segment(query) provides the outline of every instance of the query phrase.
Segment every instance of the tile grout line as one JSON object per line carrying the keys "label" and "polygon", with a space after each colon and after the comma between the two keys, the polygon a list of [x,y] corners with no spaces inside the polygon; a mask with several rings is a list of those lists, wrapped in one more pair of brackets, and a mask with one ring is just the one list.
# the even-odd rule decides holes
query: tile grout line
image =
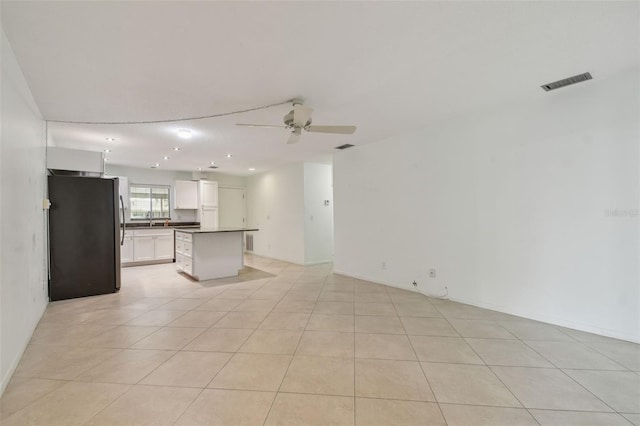
{"label": "tile grout line", "polygon": [[[494,371],[474,348],[466,341],[466,337],[461,339],[470,347],[470,349],[474,352],[478,358],[482,360],[486,367],[490,372],[509,392],[521,406],[529,415],[536,423],[540,424],[537,419],[523,403],[515,394]],[[518,336],[514,334],[507,330],[507,332],[511,333],[518,341],[520,340]],[[447,321],[453,327],[448,318],[445,317]],[[436,309],[441,312],[437,307],[436,305]],[[501,325],[498,323],[499,327]],[[512,338],[508,340],[513,340]]]}
{"label": "tile grout line", "polygon": [[[575,379],[566,373],[565,371],[550,360],[541,354],[532,347],[527,344],[526,341],[521,340],[522,343],[540,356],[547,360],[550,364],[554,366],[554,367],[571,381],[579,386],[598,400],[611,409],[615,414],[619,412],[616,410],[603,400],[580,383]],[[602,370],[588,370],[591,371],[604,371]],[[521,368],[527,368],[525,367],[518,367]]]}
{"label": "tile grout line", "polygon": [[[269,283],[275,280],[278,283],[292,284],[292,286],[279,298],[274,306],[267,314],[257,327],[256,326],[253,330],[241,344],[239,348],[234,352],[230,352],[231,354],[229,359],[218,371],[204,388],[201,388],[200,393],[198,394],[178,417],[177,419],[181,418],[184,414],[204,391],[208,389],[208,387],[215,378],[226,366],[229,361],[237,354],[239,349],[249,340],[266,320],[275,310],[278,304],[282,302],[283,298],[290,294],[292,291],[292,287],[297,284],[303,284],[307,283],[312,284],[314,281],[313,277],[315,276],[319,277],[320,274],[316,275],[312,274],[305,277],[304,272],[294,273],[297,277],[293,283],[289,282],[294,278],[288,278],[284,281],[277,280],[278,275],[276,275],[269,277],[269,281],[263,283],[258,287],[252,290],[247,297],[243,298],[239,303],[240,304],[248,300],[277,300],[275,299],[261,299],[259,298],[251,299],[251,296],[262,289],[268,287]],[[542,358],[548,361],[552,367],[536,367],[516,366],[512,365],[507,367],[533,369],[535,368],[540,369],[552,369],[559,370],[573,382],[577,384],[604,404],[603,405],[613,410],[607,413],[616,413],[616,414],[624,417],[621,412],[616,411],[591,391],[567,374],[565,369],[560,368],[546,357],[537,351],[520,337],[518,335],[514,335],[515,339],[504,339],[510,341],[515,340],[519,341]],[[102,331],[96,335],[87,339],[83,340],[80,344],[71,346],[67,345],[60,345],[60,347],[79,348],[85,348],[84,343],[85,342],[99,336],[103,336],[105,334],[118,328],[118,327],[133,326],[126,324],[130,321],[132,321],[136,318],[145,314],[146,313],[158,310],[164,306],[176,300],[183,298],[193,292],[199,289],[194,288],[189,291],[179,296],[173,296],[173,299],[169,297],[165,299],[171,299],[163,304],[145,311],[123,323],[112,325],[114,324],[103,324],[106,325],[111,325],[112,327],[106,330]],[[333,272],[323,273],[323,283],[320,292],[314,301],[312,310],[308,314],[307,320],[305,326],[302,331],[297,343],[296,348],[290,358],[289,364],[278,389],[276,392],[276,397],[278,393],[297,393],[295,392],[286,392],[280,390],[294,358],[300,344],[303,336],[306,331],[311,318],[315,311],[315,307],[318,301],[320,301],[320,297],[328,284],[327,279],[328,275]],[[609,372],[609,371],[638,373],[617,362],[615,359],[611,358],[597,349],[595,349],[588,344],[579,340],[570,334],[565,333],[552,325],[549,325],[554,329],[560,333],[567,336],[568,341],[579,344],[590,349],[623,368],[623,370],[603,370],[584,368],[580,369],[574,368],[568,368],[566,370],[589,371],[600,371]],[[161,326],[156,330],[142,337],[127,348],[106,348],[98,347],[94,349],[120,349],[115,354],[99,362],[99,365],[112,359],[127,350],[156,350],[151,348],[143,348],[137,349],[131,348],[138,342],[159,331],[164,328],[172,328],[170,324],[178,319],[178,317],[167,324]],[[101,409],[98,413],[100,413],[117,401],[126,393],[131,389],[136,386],[147,377],[155,371],[162,365],[174,357],[177,353],[185,350],[184,348],[190,344],[186,343],[182,348],[177,350],[172,355],[135,384],[130,385],[126,385],[127,387],[125,391],[110,403]],[[405,331],[404,336],[407,336],[418,363],[422,362],[418,358],[413,343],[410,338],[412,335],[408,334],[402,320],[402,316],[398,315],[398,310],[396,304],[404,302],[401,298],[397,303],[390,297],[394,296],[389,292],[387,285],[385,287],[386,294],[391,298],[391,303],[396,313],[395,317],[400,319],[402,326]],[[468,315],[463,312],[455,314],[446,315],[442,313],[437,304],[432,304],[438,313],[439,311],[442,317],[436,317],[445,319],[450,326],[459,334],[460,334],[455,327],[453,327],[450,320],[457,319],[470,321],[474,318],[469,319],[465,317],[456,318],[457,315]],[[473,348],[467,341],[465,337],[442,336],[435,335],[431,337],[444,337],[459,338],[466,343],[479,358],[485,363],[485,367],[487,367],[491,370],[493,375],[497,376],[491,367],[500,367],[497,365],[488,365]],[[225,312],[225,314],[208,327],[194,327],[197,328],[202,328],[201,333],[194,337],[191,341],[195,340],[200,335],[210,329],[219,321],[223,318],[226,317],[229,312],[259,312],[257,311],[235,311],[231,310]],[[63,324],[86,325],[103,325],[99,322],[86,322],[74,323],[60,322],[53,320],[50,322],[44,322],[41,324]],[[355,354],[356,334],[355,327],[353,331],[354,353],[354,419],[354,424],[356,420],[355,407],[355,364],[357,359]],[[353,301],[352,299],[353,311],[352,316],[354,320],[358,317],[355,312],[355,306],[358,301],[356,299],[356,283],[353,283],[352,287]],[[88,383],[75,380],[94,366],[89,368],[80,373],[71,380],[56,380],[67,383],[71,382],[80,383]],[[421,368],[424,377],[435,399],[437,404],[441,404],[437,400],[437,398],[429,382],[423,369]],[[537,323],[536,321],[525,318],[514,318],[512,319],[504,319],[501,321],[527,321]],[[97,304],[103,304],[102,300],[107,300],[105,299],[97,299],[86,304],[82,309],[86,309],[87,306]],[[184,312],[181,316],[185,315],[189,312],[194,312],[199,310],[196,308],[208,302],[203,302],[197,306]],[[562,410],[541,408],[540,410],[555,411],[567,411],[586,412],[579,410]],[[227,289],[221,293],[233,289],[233,285],[238,283],[229,283],[224,285]],[[145,297],[131,297],[136,300],[129,303],[130,304],[134,304],[140,300],[145,299]],[[112,311],[123,310],[117,308],[111,309],[108,306],[99,310]],[[495,319],[486,321],[493,321],[497,326],[504,328],[499,320]],[[58,347],[58,346],[59,345],[35,344],[30,345],[43,347],[54,346]],[[275,400],[275,395],[266,417],[265,418],[265,423]],[[274,273],[276,274],[287,270],[287,265]],[[373,301],[361,302],[359,303],[385,303],[387,302]],[[547,341],[547,339],[526,339],[532,341]],[[470,365],[466,363],[458,363],[444,362],[443,363],[453,364]],[[506,386],[499,377],[496,378],[511,392],[508,386]],[[173,287],[162,287],[161,290],[165,290],[173,289]],[[454,405],[466,405],[473,406],[473,404],[460,404],[450,403]],[[328,300],[322,302],[332,303],[340,301],[334,301]],[[388,317],[385,315],[372,315],[375,317]],[[381,334],[386,335],[390,333],[366,333],[369,334]],[[196,352],[220,352],[218,351],[193,351]],[[214,297],[208,299],[206,300],[211,300],[220,295],[217,293]],[[39,400],[49,394],[47,393],[36,400]],[[339,283],[331,282],[333,286],[337,285]],[[421,295],[429,301],[431,299],[423,295]],[[522,404],[517,397],[513,395],[517,401]],[[529,413],[531,415],[530,410],[523,406]],[[432,317],[416,317],[419,318],[434,318]],[[219,299],[222,300],[236,300],[234,299]],[[374,399],[388,399],[386,398],[371,398]],[[28,376],[27,377],[35,379],[37,376],[32,377]],[[336,314],[324,314],[327,315],[338,315]],[[313,395],[325,395],[323,394],[312,394]],[[251,282],[249,281],[242,281],[242,283],[247,282]],[[79,312],[78,315],[80,315],[84,312]],[[93,348],[95,347],[88,346],[88,348]],[[33,402],[26,406],[29,407]],[[389,334],[393,336],[398,334]],[[481,336],[477,339],[483,339]],[[379,358],[370,358],[374,360]],[[441,408],[440,410],[441,414],[443,414]],[[195,328],[193,327],[184,327],[187,328]],[[99,383],[107,383],[105,382],[96,382]],[[488,340],[492,338],[484,338]],[[549,340],[553,342],[557,340]],[[229,352],[221,352],[225,354]],[[146,385],[150,387],[154,385]],[[485,405],[477,405],[481,407]],[[270,265],[275,263],[273,261]],[[97,414],[92,417],[93,419]],[[375,295],[377,292],[373,292]],[[508,333],[512,333],[507,330]],[[173,387],[179,387],[178,385]],[[368,398],[367,396],[362,398]],[[307,394],[303,392],[302,394]]]}
{"label": "tile grout line", "polygon": [[[401,317],[399,316],[401,324],[404,330],[415,357],[418,364],[420,370],[434,399],[436,405],[442,418],[445,422],[445,424],[448,424],[447,420],[441,407],[437,397],[431,385],[423,368],[419,357],[412,342],[407,333],[406,327],[402,321]],[[398,313],[395,303],[391,302],[397,315]]]}
{"label": "tile grout line", "polygon": [[[185,414],[202,394],[205,390],[210,389],[209,386],[215,379],[224,368],[225,368],[238,352],[240,348],[253,334],[257,330],[259,326],[254,329],[254,330],[238,347],[235,352],[226,352],[231,354],[229,358],[213,376],[209,382],[203,387],[195,398],[193,399],[176,419],[173,424],[177,423]],[[229,311],[217,320],[209,327],[199,335],[196,338],[201,335],[208,330],[214,328],[214,325],[226,317],[229,312],[236,312],[234,311]],[[245,301],[249,299],[250,295],[242,301],[236,305],[231,309],[234,309]],[[264,287],[268,282],[260,286],[260,288]],[[215,295],[211,300],[215,298],[220,295]],[[269,314],[263,319],[263,321],[267,318]],[[260,289],[256,289],[252,294]],[[213,351],[204,351],[207,352],[215,352]],[[196,339],[194,338],[190,343]],[[224,299],[217,299],[220,300],[226,300]],[[187,346],[189,343],[182,348]],[[225,292],[223,291],[221,294]]]}
{"label": "tile grout line", "polygon": [[[150,372],[134,384],[130,385],[128,389],[121,395],[106,406],[90,419],[88,420],[90,421],[116,402],[121,397],[135,386],[147,386],[140,384],[143,380],[155,372],[159,368],[173,358],[194,340],[201,335],[207,330],[212,327],[215,323],[224,318],[224,316],[214,322],[211,326],[207,328],[203,328],[201,332],[197,335],[193,337],[190,341],[186,343],[179,349],[175,350],[174,354],[169,357],[168,359],[161,363],[157,366]],[[201,389],[195,397],[180,414],[173,423],[177,422],[191,406],[207,387]],[[169,323],[161,327],[154,332],[150,333],[147,337],[152,335],[163,329],[168,327]],[[194,311],[195,307],[193,310],[187,311],[182,315],[180,317],[184,315],[188,312]],[[165,387],[165,385],[155,385],[161,387]],[[233,357],[232,355],[227,362]],[[213,299],[217,296],[215,296],[210,299]],[[131,345],[128,349],[134,345]],[[148,350],[154,350],[153,348]],[[178,319],[179,317],[175,318]]]}
{"label": "tile grout line", "polygon": [[[276,389],[274,397],[264,418],[263,425],[265,425],[268,419],[274,404],[277,397],[280,392],[280,390],[292,363],[301,341],[309,321],[311,317],[311,313],[310,313],[304,328],[302,330],[299,337],[288,364],[286,369],[283,375],[277,390]],[[292,290],[288,290],[287,293],[288,293]],[[273,309],[278,305],[276,304]],[[314,307],[316,302],[314,301]],[[283,298],[287,295],[285,294]],[[281,297],[280,301],[283,299]]]}

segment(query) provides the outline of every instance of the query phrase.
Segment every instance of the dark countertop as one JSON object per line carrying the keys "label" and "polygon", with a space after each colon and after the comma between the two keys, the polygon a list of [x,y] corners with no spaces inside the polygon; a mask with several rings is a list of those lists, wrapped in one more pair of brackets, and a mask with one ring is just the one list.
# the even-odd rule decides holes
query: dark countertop
{"label": "dark countertop", "polygon": [[197,222],[169,222],[167,226],[165,226],[165,222],[162,221],[154,222],[150,228],[148,221],[137,221],[135,222],[127,222],[125,225],[125,229],[138,229],[136,228],[145,229],[162,228],[166,227],[170,228],[195,227],[199,228],[201,223]]}
{"label": "dark countertop", "polygon": [[196,228],[176,228],[176,231],[184,232],[193,234],[198,233],[211,233],[234,232],[255,231],[259,231],[259,228],[234,228],[230,227],[224,228],[226,227],[216,228],[202,228],[198,227]]}

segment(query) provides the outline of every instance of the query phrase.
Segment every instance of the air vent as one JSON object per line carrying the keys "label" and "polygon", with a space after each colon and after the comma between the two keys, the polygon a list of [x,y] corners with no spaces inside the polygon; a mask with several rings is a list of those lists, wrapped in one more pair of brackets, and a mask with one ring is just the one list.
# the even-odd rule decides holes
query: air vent
{"label": "air vent", "polygon": [[577,75],[564,79],[543,85],[541,86],[545,91],[549,91],[561,88],[567,86],[586,81],[592,79],[592,75],[589,72]]}
{"label": "air vent", "polygon": [[355,145],[349,144],[345,144],[341,145],[334,148],[336,149],[342,150],[353,147]]}
{"label": "air vent", "polygon": [[209,166],[208,167],[208,168],[213,169],[217,169],[218,167],[219,166],[211,165]]}

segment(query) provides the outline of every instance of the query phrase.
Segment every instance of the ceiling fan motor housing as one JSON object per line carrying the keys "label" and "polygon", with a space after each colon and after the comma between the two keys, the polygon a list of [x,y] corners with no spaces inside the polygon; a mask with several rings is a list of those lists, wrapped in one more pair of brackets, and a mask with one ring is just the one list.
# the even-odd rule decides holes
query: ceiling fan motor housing
{"label": "ceiling fan motor housing", "polygon": [[[291,110],[289,113],[284,116],[284,123],[287,127],[291,128],[295,128],[294,121],[294,110]],[[312,120],[310,117],[306,124],[301,127],[305,128],[311,125]]]}

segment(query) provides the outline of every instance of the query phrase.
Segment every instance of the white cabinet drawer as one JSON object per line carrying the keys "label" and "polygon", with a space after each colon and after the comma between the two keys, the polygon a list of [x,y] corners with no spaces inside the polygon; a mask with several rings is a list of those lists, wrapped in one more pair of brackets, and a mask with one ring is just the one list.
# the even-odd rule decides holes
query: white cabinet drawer
{"label": "white cabinet drawer", "polygon": [[182,255],[178,254],[176,254],[176,269],[180,271],[184,269],[184,258]]}
{"label": "white cabinet drawer", "polygon": [[177,253],[183,253],[184,249],[184,243],[183,241],[176,238],[175,246],[176,252]]}
{"label": "white cabinet drawer", "polygon": [[184,261],[183,271],[191,275],[193,275],[192,260],[191,258],[186,257],[185,256]]}
{"label": "white cabinet drawer", "polygon": [[182,253],[186,256],[192,257],[192,244],[193,243],[184,241],[183,244],[183,248]]}
{"label": "white cabinet drawer", "polygon": [[176,231],[175,233],[176,239],[177,240],[192,242],[192,234],[183,232]]}

